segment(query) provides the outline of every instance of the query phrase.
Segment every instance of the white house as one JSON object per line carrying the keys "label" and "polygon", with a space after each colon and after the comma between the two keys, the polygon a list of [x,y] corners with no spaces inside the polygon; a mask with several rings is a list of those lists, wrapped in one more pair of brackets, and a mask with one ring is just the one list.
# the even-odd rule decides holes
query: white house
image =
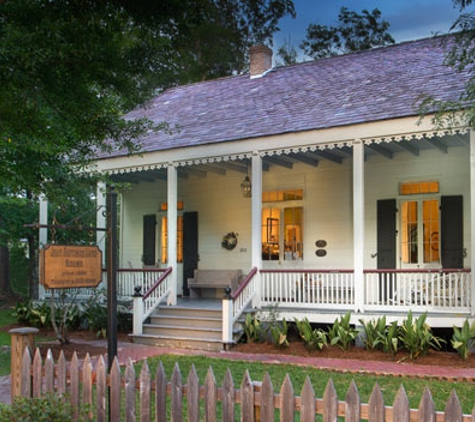
{"label": "white house", "polygon": [[[475,315],[474,281],[470,270],[474,257],[475,222],[475,137],[468,127],[456,127],[449,131],[435,128],[429,115],[420,120],[418,105],[427,97],[444,100],[458,100],[469,77],[446,66],[443,60],[452,43],[447,37],[436,37],[285,67],[272,68],[272,51],[263,45],[251,49],[250,73],[168,89],[145,106],[125,116],[129,119],[147,117],[157,123],[168,122],[171,131],[154,131],[138,141],[142,153],[131,156],[122,151],[98,158],[96,167],[116,181],[131,184],[120,191],[120,291],[132,294],[134,281],[141,280],[146,298],[142,301],[144,321],[165,298],[170,309],[190,294],[189,281],[195,270],[218,270],[208,283],[231,284],[229,269],[243,273],[229,298],[224,300],[222,341],[230,342],[232,326],[247,305],[264,310],[277,304],[280,315],[288,320],[306,317],[315,322],[330,322],[349,309],[355,321],[384,314],[389,320],[403,318],[409,310],[428,313],[431,326],[451,326]],[[202,297],[187,302],[205,303],[204,297],[222,298],[222,289],[192,289]],[[134,328],[137,334],[145,332],[141,318]],[[250,184],[251,196],[242,190],[242,182]],[[148,290],[159,277],[160,282],[156,291]]]}

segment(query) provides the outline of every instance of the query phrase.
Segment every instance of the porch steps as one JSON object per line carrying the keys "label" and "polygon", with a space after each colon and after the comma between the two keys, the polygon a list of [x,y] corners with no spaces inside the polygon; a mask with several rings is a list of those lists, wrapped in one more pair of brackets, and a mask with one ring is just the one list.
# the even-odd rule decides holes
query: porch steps
{"label": "porch steps", "polygon": [[[156,312],[150,316],[149,321],[143,325],[143,335],[132,335],[134,343],[144,344],[170,348],[182,348],[212,351],[219,351],[225,349],[222,340],[222,312],[220,308],[212,309],[197,306],[168,306],[164,305],[160,306]],[[233,336],[236,342],[242,334],[242,327],[238,323],[235,328]]]}

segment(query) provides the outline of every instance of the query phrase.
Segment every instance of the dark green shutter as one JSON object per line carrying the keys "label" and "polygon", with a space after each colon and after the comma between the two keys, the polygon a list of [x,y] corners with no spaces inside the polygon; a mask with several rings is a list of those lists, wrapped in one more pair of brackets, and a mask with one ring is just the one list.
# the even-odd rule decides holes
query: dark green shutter
{"label": "dark green shutter", "polygon": [[[377,269],[396,269],[396,199],[389,199],[387,200],[377,200]],[[386,301],[392,298],[396,287],[390,274],[383,273],[379,275],[379,294],[380,300]]]}
{"label": "dark green shutter", "polygon": [[377,200],[377,269],[391,269],[396,268],[396,199],[389,199],[387,200]]}
{"label": "dark green shutter", "polygon": [[441,199],[441,262],[443,268],[463,268],[463,196],[443,196]]}
{"label": "dark green shutter", "polygon": [[142,259],[143,265],[155,265],[156,245],[156,215],[143,215],[143,250]]}

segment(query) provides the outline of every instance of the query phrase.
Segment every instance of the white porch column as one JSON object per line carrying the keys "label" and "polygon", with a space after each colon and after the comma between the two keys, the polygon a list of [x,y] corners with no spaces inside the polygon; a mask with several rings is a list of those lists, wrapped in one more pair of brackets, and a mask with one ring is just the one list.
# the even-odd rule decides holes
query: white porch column
{"label": "white porch column", "polygon": [[169,305],[176,305],[177,301],[177,289],[178,285],[177,266],[177,198],[178,182],[177,169],[173,163],[169,163],[167,171],[167,201],[168,205],[167,210],[167,227],[168,237],[167,241],[168,257],[168,266],[173,268],[171,275],[170,273],[171,281],[171,292],[166,303]]}
{"label": "white porch column", "polygon": [[258,308],[260,307],[262,289],[261,288],[261,276],[259,271],[262,267],[262,242],[261,238],[262,214],[262,160],[259,154],[255,152],[252,157],[252,196],[251,223],[252,239],[251,243],[252,247],[252,267],[257,267],[258,271],[256,275],[257,293],[253,303],[253,307]]}
{"label": "white porch column", "polygon": [[[102,182],[98,182],[96,189],[96,227],[99,229],[106,229],[106,185]],[[96,233],[96,243],[99,248],[102,252],[102,263],[103,269],[105,266],[105,260],[106,242],[107,232],[104,230],[97,230]]]}
{"label": "white porch column", "polygon": [[472,130],[470,130],[470,191],[471,195],[470,206],[471,228],[471,233],[470,238],[471,242],[470,253],[470,266],[472,271],[471,274],[471,315],[475,315],[475,132]]}
{"label": "white porch column", "polygon": [[353,235],[354,263],[353,262],[354,270],[355,305],[356,311],[364,311],[364,223],[365,216],[364,215],[364,142],[358,139],[353,141],[353,221],[354,231]]}
{"label": "white porch column", "polygon": [[[42,193],[39,197],[39,222],[40,226],[46,226],[48,223],[48,201]],[[39,232],[39,245],[40,249],[44,247],[48,241],[48,228],[44,227],[40,227]],[[38,283],[38,299],[45,299],[45,289],[42,284]],[[34,253],[31,250],[30,253]]]}

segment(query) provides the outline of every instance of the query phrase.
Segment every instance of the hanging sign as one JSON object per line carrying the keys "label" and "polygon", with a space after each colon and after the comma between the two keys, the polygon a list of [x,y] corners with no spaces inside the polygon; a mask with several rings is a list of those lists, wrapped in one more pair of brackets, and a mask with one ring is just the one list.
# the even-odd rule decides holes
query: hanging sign
{"label": "hanging sign", "polygon": [[46,245],[40,252],[40,283],[47,288],[66,288],[95,287],[102,281],[102,253],[98,246],[54,245]]}

